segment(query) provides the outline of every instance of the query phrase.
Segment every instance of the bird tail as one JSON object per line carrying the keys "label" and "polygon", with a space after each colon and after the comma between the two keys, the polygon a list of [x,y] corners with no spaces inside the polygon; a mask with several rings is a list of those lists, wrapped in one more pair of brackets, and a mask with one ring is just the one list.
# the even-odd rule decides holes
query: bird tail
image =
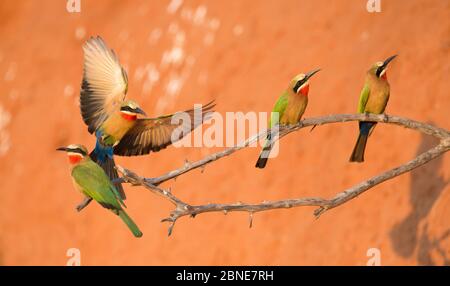
{"label": "bird tail", "polygon": [[360,122],[359,125],[359,130],[360,130],[358,138],[350,158],[349,161],[352,162],[364,162],[364,155],[368,137],[369,137],[371,131],[374,127],[376,123],[372,122]]}
{"label": "bird tail", "polygon": [[265,168],[266,165],[269,158],[269,155],[273,145],[272,144],[271,140],[271,136],[270,132],[267,136],[267,138],[264,146],[256,163],[255,167],[258,168],[262,169]]}
{"label": "bird tail", "polygon": [[[109,146],[104,146],[97,140],[95,148],[90,154],[91,159],[99,165],[100,165],[111,180],[115,180],[115,179],[119,178],[117,170],[115,168],[115,162],[113,156],[113,147]],[[122,200],[126,200],[126,196],[123,187],[121,183],[114,183],[115,186]]]}
{"label": "bird tail", "polygon": [[119,216],[128,227],[135,237],[141,237],[143,234],[138,227],[134,222],[127,214],[124,210],[119,210],[118,213]]}

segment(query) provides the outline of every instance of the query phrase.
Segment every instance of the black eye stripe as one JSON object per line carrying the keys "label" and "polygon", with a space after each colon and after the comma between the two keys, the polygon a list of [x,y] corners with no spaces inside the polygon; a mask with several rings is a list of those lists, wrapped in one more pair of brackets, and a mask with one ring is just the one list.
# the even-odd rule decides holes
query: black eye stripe
{"label": "black eye stripe", "polygon": [[305,81],[304,79],[299,81],[296,83],[296,84],[293,89],[296,94],[298,90]]}
{"label": "black eye stripe", "polygon": [[132,108],[128,106],[125,106],[121,107],[121,110],[124,111],[134,112],[136,111]]}
{"label": "black eye stripe", "polygon": [[84,156],[86,155],[85,151],[79,148],[75,148],[77,149],[69,149],[69,152],[82,154]]}
{"label": "black eye stripe", "polygon": [[380,77],[380,75],[383,69],[382,70],[382,66],[381,66],[377,68],[376,73],[377,77]]}

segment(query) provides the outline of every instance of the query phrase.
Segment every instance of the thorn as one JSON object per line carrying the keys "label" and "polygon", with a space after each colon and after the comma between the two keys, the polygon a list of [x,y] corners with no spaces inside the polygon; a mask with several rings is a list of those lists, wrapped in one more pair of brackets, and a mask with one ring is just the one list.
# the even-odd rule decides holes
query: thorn
{"label": "thorn", "polygon": [[250,212],[249,219],[249,228],[252,228],[253,218],[253,212]]}
{"label": "thorn", "polygon": [[224,215],[227,215],[228,214],[228,210],[223,210]]}
{"label": "thorn", "polygon": [[195,213],[194,213],[190,214],[191,219],[192,218],[195,218],[197,214]]}
{"label": "thorn", "polygon": [[200,168],[200,172],[203,174],[206,167],[206,165],[202,165]]}
{"label": "thorn", "polygon": [[326,206],[322,206],[320,207],[314,211],[314,215],[316,219],[320,219],[319,218],[324,212],[328,210],[328,207]]}
{"label": "thorn", "polygon": [[169,222],[171,223],[168,229],[168,235],[169,237],[172,233],[174,225],[176,221],[176,218],[173,218],[173,216],[171,217],[165,218],[160,221],[163,222]]}
{"label": "thorn", "polygon": [[314,124],[312,128],[311,127],[310,132],[312,132],[317,126],[317,124]]}
{"label": "thorn", "polygon": [[189,167],[190,163],[186,158],[184,162],[184,167],[187,168]]}
{"label": "thorn", "polygon": [[168,231],[168,236],[171,236],[175,222],[174,222],[169,226]]}

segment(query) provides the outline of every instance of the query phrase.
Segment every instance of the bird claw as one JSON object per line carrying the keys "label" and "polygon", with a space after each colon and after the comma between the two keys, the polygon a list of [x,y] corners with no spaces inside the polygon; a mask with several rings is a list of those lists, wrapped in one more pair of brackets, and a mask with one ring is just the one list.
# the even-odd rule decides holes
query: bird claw
{"label": "bird claw", "polygon": [[85,198],[81,203],[76,206],[77,213],[78,212],[80,212],[82,210],[90,203],[92,199],[90,198]]}

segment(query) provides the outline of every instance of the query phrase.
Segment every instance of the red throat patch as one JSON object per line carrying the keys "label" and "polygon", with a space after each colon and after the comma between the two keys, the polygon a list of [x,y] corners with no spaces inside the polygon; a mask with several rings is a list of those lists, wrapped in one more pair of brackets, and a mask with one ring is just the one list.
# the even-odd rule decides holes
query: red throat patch
{"label": "red throat patch", "polygon": [[300,93],[301,94],[305,96],[307,96],[309,92],[309,84],[305,85],[305,86],[301,88]]}
{"label": "red throat patch", "polygon": [[385,71],[381,78],[387,81],[387,72]]}
{"label": "red throat patch", "polygon": [[121,112],[121,116],[126,120],[131,121],[135,121],[137,119],[137,115],[135,114],[129,114]]}
{"label": "red throat patch", "polygon": [[78,155],[69,155],[68,158],[69,158],[69,162],[72,164],[77,164],[80,160],[81,162],[82,157]]}

